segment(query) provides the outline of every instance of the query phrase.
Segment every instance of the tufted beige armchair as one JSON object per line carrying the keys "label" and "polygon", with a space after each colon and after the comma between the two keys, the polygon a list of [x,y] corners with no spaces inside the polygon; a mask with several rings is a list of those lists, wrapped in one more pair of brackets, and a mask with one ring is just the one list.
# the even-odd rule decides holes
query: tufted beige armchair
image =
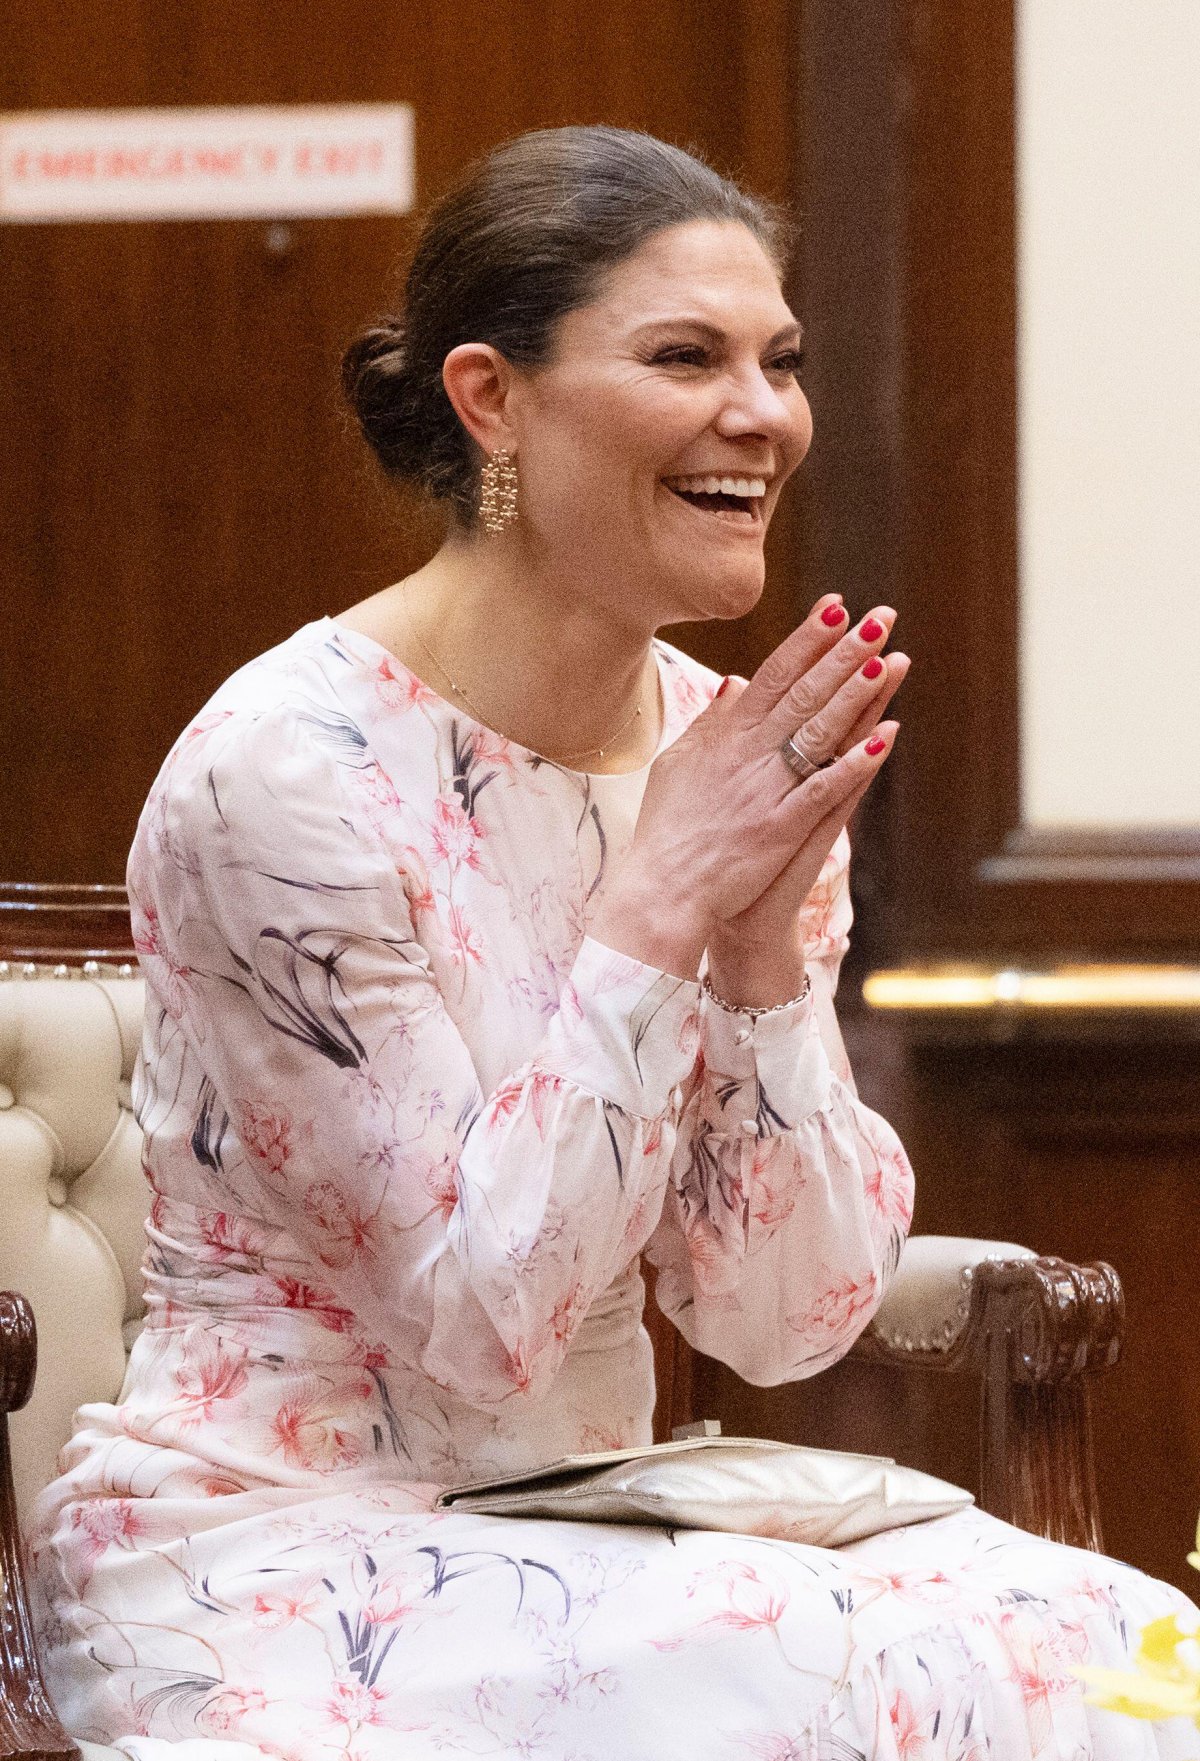
{"label": "tufted beige armchair", "polygon": [[[130,1109],[130,1082],[141,1033],[143,986],[132,965],[91,961],[82,964],[0,963],[0,1481],[0,1761],[85,1754],[85,1761],[119,1761],[116,1751],[75,1743],[59,1727],[42,1687],[23,1586],[18,1523],[53,1470],[77,1405],[118,1399],[130,1346],[142,1317],[140,1267],[147,1196],[140,1165],[141,1135]],[[1122,1321],[1120,1286],[1110,1267],[1076,1268],[1009,1244],[921,1236],[910,1240],[888,1299],[854,1351],[859,1358],[974,1372],[981,1381],[981,1503],[994,1513],[1054,1539],[1099,1547],[1087,1399],[1087,1375],[1117,1361]],[[689,1419],[690,1357],[682,1340],[650,1311],[660,1383],[659,1428]]]}

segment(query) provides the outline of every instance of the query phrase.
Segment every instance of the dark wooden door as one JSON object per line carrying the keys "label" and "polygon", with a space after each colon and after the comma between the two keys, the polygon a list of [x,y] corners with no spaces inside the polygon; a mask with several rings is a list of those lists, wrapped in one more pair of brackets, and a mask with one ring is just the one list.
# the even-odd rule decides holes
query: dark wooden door
{"label": "dark wooden door", "polygon": [[[380,491],[338,404],[337,366],[341,344],[389,298],[414,237],[413,219],[363,219],[14,225],[1,228],[0,325],[5,336],[0,401],[5,456],[0,561],[4,590],[0,880],[120,881],[140,802],[174,735],[228,671],[314,616],[339,609],[416,565],[437,537],[428,518]],[[136,0],[92,0],[62,9],[20,0],[7,14],[2,110],[176,105],[409,101],[415,106],[418,204],[439,192],[465,163],[497,141],[529,127],[600,120],[644,128],[703,150],[771,197],[790,194],[796,59],[787,0],[668,0],[650,8],[619,0],[597,11],[558,0],[518,0],[499,8],[382,5],[379,0],[295,0],[283,9],[194,0],[153,7]],[[738,629],[693,633],[699,652],[743,669],[787,626],[795,602],[794,527],[783,519],[775,546],[775,584],[767,603]]]}

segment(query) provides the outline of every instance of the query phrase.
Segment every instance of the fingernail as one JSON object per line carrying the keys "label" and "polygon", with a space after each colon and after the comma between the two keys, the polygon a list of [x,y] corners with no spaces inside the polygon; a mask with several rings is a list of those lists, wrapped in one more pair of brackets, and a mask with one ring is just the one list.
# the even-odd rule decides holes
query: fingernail
{"label": "fingernail", "polygon": [[859,634],[865,642],[872,643],[878,640],[884,633],[884,627],[874,618],[869,618],[861,625]]}
{"label": "fingernail", "polygon": [[727,675],[723,680],[715,694],[715,698],[722,696],[730,684],[730,679]]}
{"label": "fingernail", "polygon": [[866,743],[865,750],[866,754],[873,757],[880,755],[886,749],[886,740],[879,736],[874,736]]}
{"label": "fingernail", "polygon": [[884,666],[882,660],[877,657],[872,657],[862,668],[862,676],[869,681],[874,681],[884,672]]}
{"label": "fingernail", "polygon": [[827,627],[836,627],[845,619],[846,615],[844,608],[840,605],[831,605],[825,609],[821,615],[822,621]]}

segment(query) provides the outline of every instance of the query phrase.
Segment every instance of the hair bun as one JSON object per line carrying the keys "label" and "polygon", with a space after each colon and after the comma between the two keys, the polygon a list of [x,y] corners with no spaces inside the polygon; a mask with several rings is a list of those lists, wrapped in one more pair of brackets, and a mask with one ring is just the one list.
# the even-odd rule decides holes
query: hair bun
{"label": "hair bun", "polygon": [[346,349],[342,364],[343,390],[366,439],[386,470],[402,477],[420,475],[422,463],[417,408],[417,387],[409,365],[403,322],[390,316],[369,328]]}
{"label": "hair bun", "polygon": [[348,397],[353,397],[359,376],[369,369],[389,374],[403,370],[405,359],[405,333],[401,319],[388,317],[371,326],[347,348],[343,363],[343,379]]}

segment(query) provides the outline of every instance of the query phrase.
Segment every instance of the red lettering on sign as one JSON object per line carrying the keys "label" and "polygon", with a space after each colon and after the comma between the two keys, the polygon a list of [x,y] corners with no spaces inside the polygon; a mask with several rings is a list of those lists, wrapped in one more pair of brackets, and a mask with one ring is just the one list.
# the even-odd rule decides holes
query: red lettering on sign
{"label": "red lettering on sign", "polygon": [[211,175],[236,177],[244,174],[244,147],[240,145],[235,148],[221,151],[206,147],[198,147],[193,154],[193,163],[196,170]]}
{"label": "red lettering on sign", "polygon": [[46,180],[91,179],[96,175],[96,155],[94,151],[79,151],[56,154],[43,150],[36,157],[35,161],[39,175]]}
{"label": "red lettering on sign", "polygon": [[100,175],[107,179],[137,178],[144,179],[149,175],[151,156],[149,148],[138,151],[110,150],[102,155],[100,163]]}
{"label": "red lettering on sign", "polygon": [[317,144],[310,142],[297,143],[293,156],[293,170],[303,176],[353,177],[364,172],[379,172],[385,164],[385,147],[377,138],[363,141]]}
{"label": "red lettering on sign", "polygon": [[0,130],[0,220],[15,215],[110,218],[125,214],[216,215],[286,211],[320,214],[361,212],[378,203],[403,208],[408,170],[407,111],[399,107],[328,107],[328,113],[283,107],[264,111],[216,108],[209,112],[89,112],[37,115],[17,126],[6,117]]}

